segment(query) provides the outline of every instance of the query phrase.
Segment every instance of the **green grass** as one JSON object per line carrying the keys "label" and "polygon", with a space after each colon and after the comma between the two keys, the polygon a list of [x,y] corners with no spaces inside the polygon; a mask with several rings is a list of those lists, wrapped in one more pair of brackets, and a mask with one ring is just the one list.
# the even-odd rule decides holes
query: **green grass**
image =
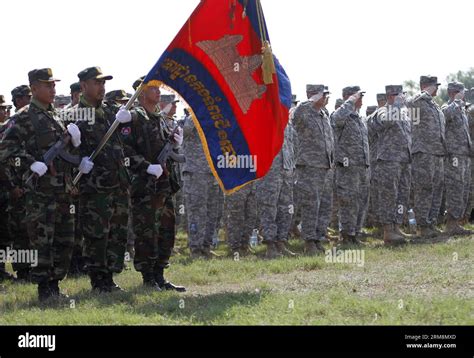
{"label": "green grass", "polygon": [[[236,261],[231,257],[225,257],[225,245],[217,251],[224,257],[210,261],[189,261],[184,235],[179,233],[177,254],[173,256],[171,269],[167,271],[167,278],[188,288],[188,293],[154,292],[141,286],[141,275],[132,269],[125,271],[115,279],[128,292],[103,295],[91,293],[88,278],[68,278],[60,284],[75,302],[67,306],[42,306],[37,302],[35,285],[0,285],[0,324],[15,325],[155,325],[159,324],[174,325],[260,325],[264,324],[277,325],[379,325],[398,324],[474,325],[474,238],[452,238],[441,242],[417,244],[395,249],[385,248],[380,241],[369,240],[365,249],[365,264],[362,268],[352,264],[327,263],[324,256],[287,258],[270,261],[262,260],[263,246],[258,247],[257,255]],[[301,254],[303,245],[298,241],[290,241],[291,249]]]}

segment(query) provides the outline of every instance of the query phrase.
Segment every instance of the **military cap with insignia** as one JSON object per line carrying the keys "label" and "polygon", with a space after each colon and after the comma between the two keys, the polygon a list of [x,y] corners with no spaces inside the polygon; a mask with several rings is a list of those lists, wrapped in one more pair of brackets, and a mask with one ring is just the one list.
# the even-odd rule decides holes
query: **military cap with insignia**
{"label": "military cap with insignia", "polygon": [[113,76],[109,75],[104,75],[100,67],[90,67],[85,69],[78,73],[78,77],[80,81],[85,81],[90,79],[105,80],[109,80],[113,79]]}
{"label": "military cap with insignia", "polygon": [[35,69],[29,72],[28,75],[30,85],[37,82],[56,82],[60,81],[60,80],[53,77],[52,69],[48,68],[44,68],[42,69]]}

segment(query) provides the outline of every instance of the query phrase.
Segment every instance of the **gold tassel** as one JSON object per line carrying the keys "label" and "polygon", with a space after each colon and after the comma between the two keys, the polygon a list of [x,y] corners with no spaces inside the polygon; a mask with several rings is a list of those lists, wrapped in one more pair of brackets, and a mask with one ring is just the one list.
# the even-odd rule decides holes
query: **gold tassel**
{"label": "gold tassel", "polygon": [[264,84],[268,85],[269,84],[273,84],[273,76],[276,72],[273,56],[270,44],[268,41],[265,41],[262,48],[262,64],[263,78]]}

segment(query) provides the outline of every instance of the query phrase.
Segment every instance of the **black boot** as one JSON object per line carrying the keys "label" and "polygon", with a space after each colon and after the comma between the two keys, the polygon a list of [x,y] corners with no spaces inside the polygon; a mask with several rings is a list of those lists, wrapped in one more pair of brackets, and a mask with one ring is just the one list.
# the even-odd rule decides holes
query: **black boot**
{"label": "black boot", "polygon": [[100,293],[104,293],[111,292],[105,283],[105,274],[98,272],[91,272],[89,273],[92,289],[92,290],[96,291]]}
{"label": "black boot", "polygon": [[162,289],[159,286],[156,281],[153,273],[148,273],[142,273],[143,280],[143,284],[145,287],[150,288],[156,291],[160,291],[161,293]]}
{"label": "black boot", "polygon": [[106,274],[105,277],[104,281],[106,286],[109,290],[109,292],[116,292],[120,291],[122,292],[126,291],[124,290],[114,282],[113,278],[113,274],[114,273],[110,272]]}
{"label": "black boot", "polygon": [[40,302],[44,302],[46,301],[53,296],[53,292],[51,291],[50,286],[48,281],[43,281],[38,284],[38,298]]}
{"label": "black boot", "polygon": [[65,300],[69,299],[69,296],[60,292],[59,284],[59,280],[51,280],[53,281],[49,281],[49,288],[51,292],[54,297],[60,299]]}
{"label": "black boot", "polygon": [[178,286],[168,281],[164,278],[164,269],[161,267],[156,267],[155,270],[154,275],[156,283],[157,283],[161,290],[173,290],[179,292],[186,292],[186,288],[182,286]]}

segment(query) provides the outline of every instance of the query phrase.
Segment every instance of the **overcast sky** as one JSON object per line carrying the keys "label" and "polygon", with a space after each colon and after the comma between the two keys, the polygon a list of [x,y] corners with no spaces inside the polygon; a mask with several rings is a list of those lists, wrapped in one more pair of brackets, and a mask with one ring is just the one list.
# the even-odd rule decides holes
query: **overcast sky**
{"label": "overcast sky", "polygon": [[[472,0],[446,1],[399,0],[395,1],[353,0],[261,0],[274,52],[288,73],[293,89],[300,99],[305,96],[305,83],[322,83],[328,85],[332,93],[330,107],[340,95],[343,86],[357,84],[367,91],[365,105],[375,104],[375,94],[384,91],[385,84],[399,84],[408,79],[418,80],[421,74],[437,75],[443,84],[449,73],[474,67],[474,55],[471,26],[474,7]],[[69,94],[69,84],[77,81],[77,73],[86,67],[99,66],[108,74],[112,74],[115,78],[107,84],[106,90],[123,89],[132,92],[131,86],[135,79],[149,71],[197,5],[200,0],[121,0],[111,1],[87,0],[75,1],[43,0],[39,1],[27,0],[15,1],[7,0],[2,2],[2,17],[0,24],[3,45],[0,70],[0,94],[5,94],[10,102],[10,90],[18,85],[27,83],[27,72],[34,68],[51,67],[55,76],[63,80],[57,86],[57,94]]]}

